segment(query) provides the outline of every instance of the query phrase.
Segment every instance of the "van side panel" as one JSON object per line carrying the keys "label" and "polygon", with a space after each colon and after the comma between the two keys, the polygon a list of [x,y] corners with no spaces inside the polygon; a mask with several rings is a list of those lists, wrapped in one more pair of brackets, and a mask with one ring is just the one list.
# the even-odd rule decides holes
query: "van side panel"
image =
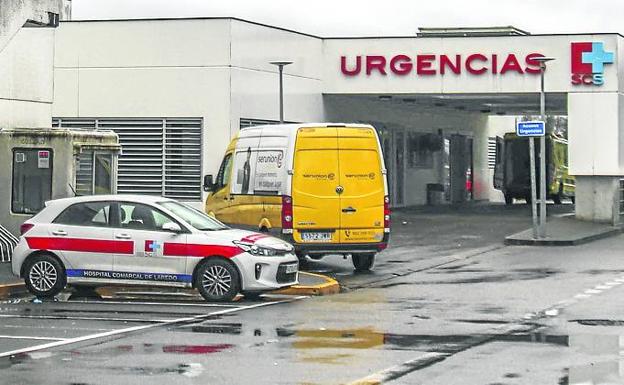
{"label": "van side panel", "polygon": [[344,190],[341,196],[340,243],[356,243],[379,242],[384,238],[384,205],[385,187],[384,182],[385,176],[382,172],[381,156],[376,135],[373,129],[367,128],[345,128],[338,131],[340,183]]}
{"label": "van side panel", "polygon": [[339,169],[337,128],[299,128],[296,140],[294,159],[294,168],[292,185],[294,237],[295,242],[302,243],[301,231],[324,230],[332,233],[331,243],[339,241],[336,231],[340,226],[340,197],[336,190],[339,183]]}

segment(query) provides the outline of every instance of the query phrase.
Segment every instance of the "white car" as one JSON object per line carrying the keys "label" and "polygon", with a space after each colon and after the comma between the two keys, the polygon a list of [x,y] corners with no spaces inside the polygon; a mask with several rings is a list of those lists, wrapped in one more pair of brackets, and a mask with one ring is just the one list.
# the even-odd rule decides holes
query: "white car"
{"label": "white car", "polygon": [[113,284],[188,287],[195,287],[207,301],[229,301],[240,292],[255,295],[261,292],[290,286],[298,282],[298,260],[291,245],[279,239],[263,234],[229,228],[215,219],[185,204],[167,198],[136,195],[98,195],[48,201],[44,209],[22,225],[20,241],[13,254],[12,269],[14,274],[24,278],[28,291],[39,297],[55,296],[68,285],[100,286]]}

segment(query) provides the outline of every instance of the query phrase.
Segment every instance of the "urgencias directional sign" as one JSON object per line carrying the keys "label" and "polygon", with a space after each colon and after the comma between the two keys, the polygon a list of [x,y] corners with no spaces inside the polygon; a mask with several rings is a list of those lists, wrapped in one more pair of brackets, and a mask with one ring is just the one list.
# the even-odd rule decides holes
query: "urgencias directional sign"
{"label": "urgencias directional sign", "polygon": [[545,123],[542,121],[527,121],[523,122],[517,122],[516,133],[518,136],[525,137],[537,136],[537,137],[545,135]]}

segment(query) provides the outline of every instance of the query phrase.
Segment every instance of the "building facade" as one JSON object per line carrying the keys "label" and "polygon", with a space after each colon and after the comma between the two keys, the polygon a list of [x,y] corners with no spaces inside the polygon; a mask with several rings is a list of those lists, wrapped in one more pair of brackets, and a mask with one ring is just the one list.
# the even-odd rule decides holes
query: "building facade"
{"label": "building facade", "polygon": [[379,131],[385,154],[394,206],[443,202],[458,203],[468,200],[496,200],[501,198],[491,189],[491,137],[501,124],[492,117],[539,114],[540,68],[537,57],[553,57],[545,73],[546,113],[568,116],[570,172],[577,177],[577,218],[602,222],[619,222],[619,184],[624,172],[624,95],[624,38],[618,34],[530,35],[524,33],[475,35],[435,33],[409,37],[325,38],[232,18],[205,18],[197,19],[173,19],[63,22],[55,34],[53,123],[60,127],[111,129],[119,134],[123,150],[119,160],[118,191],[157,193],[199,203],[206,197],[201,190],[201,176],[217,172],[225,147],[242,126],[277,121],[279,110],[277,67],[269,63],[283,59],[294,63],[284,68],[284,120],[292,122],[334,121],[372,123]]}

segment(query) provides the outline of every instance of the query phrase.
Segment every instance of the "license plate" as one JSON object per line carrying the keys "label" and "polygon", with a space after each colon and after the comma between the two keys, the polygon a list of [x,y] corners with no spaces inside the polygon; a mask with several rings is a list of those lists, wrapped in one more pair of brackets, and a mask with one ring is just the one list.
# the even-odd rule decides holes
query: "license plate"
{"label": "license plate", "polygon": [[291,265],[286,265],[286,274],[295,273],[298,271],[298,264],[289,264]]}
{"label": "license plate", "polygon": [[305,232],[301,233],[301,239],[305,242],[327,242],[331,241],[332,237],[331,238],[331,233],[327,232]]}

